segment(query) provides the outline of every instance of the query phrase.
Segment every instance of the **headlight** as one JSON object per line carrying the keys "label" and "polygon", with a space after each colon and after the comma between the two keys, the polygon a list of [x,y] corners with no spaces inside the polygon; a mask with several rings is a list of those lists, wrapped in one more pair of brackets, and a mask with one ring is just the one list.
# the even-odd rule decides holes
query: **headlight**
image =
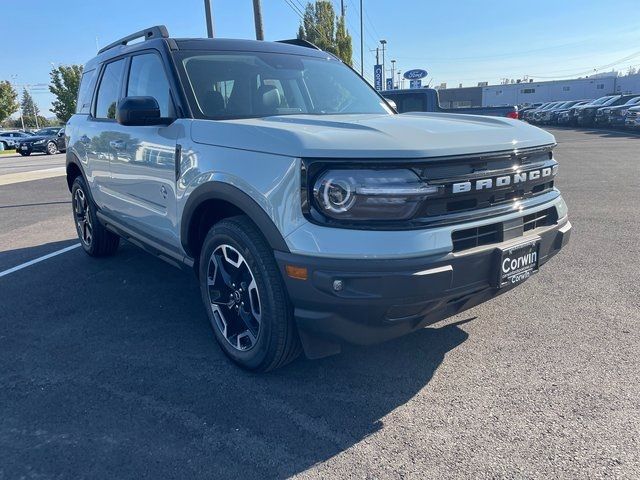
{"label": "headlight", "polygon": [[46,143],[46,139],[42,139],[44,140],[41,140],[34,142],[34,145],[41,145],[45,143]]}
{"label": "headlight", "polygon": [[412,217],[420,206],[420,201],[439,192],[439,187],[428,185],[420,179],[416,173],[408,169],[364,170],[330,170],[321,174],[314,183],[313,196],[316,208],[323,214],[331,218],[357,221],[378,220],[405,220]]}
{"label": "headlight", "polygon": [[625,115],[629,112],[627,111],[629,110],[623,109],[619,111],[619,114],[622,116],[627,116]]}

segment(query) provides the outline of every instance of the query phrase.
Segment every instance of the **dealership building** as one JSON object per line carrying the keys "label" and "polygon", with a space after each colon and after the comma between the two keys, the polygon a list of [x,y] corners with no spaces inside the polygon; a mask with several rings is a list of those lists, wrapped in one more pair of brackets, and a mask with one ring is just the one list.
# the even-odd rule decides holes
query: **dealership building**
{"label": "dealership building", "polygon": [[459,108],[479,106],[493,106],[527,104],[552,101],[591,99],[615,93],[640,93],[640,74],[618,76],[614,73],[609,75],[602,75],[576,79],[539,82],[525,82],[500,85],[483,85],[475,87],[449,88],[439,88],[440,106],[447,108]]}

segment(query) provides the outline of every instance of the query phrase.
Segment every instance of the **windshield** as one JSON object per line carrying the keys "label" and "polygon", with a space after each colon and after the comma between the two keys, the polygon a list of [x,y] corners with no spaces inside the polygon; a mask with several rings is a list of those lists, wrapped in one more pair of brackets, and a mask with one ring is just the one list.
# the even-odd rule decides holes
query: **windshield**
{"label": "windshield", "polygon": [[44,129],[39,130],[34,133],[38,136],[45,136],[52,135],[56,134],[59,129],[60,128],[46,128]]}
{"label": "windshield", "polygon": [[182,54],[181,62],[184,68],[190,89],[193,110],[208,118],[217,119],[246,118],[276,115],[312,114],[320,115],[335,114],[391,114],[392,112],[372,88],[354,72],[339,61],[329,57],[312,57],[256,52],[199,52]]}
{"label": "windshield", "polygon": [[609,96],[605,96],[607,97],[602,97],[595,100],[588,104],[590,106],[605,105],[605,102],[609,102],[608,101],[613,99],[617,97]]}
{"label": "windshield", "polygon": [[631,105],[635,105],[639,103],[640,103],[640,97],[636,97],[627,101],[627,102],[624,104],[629,106]]}

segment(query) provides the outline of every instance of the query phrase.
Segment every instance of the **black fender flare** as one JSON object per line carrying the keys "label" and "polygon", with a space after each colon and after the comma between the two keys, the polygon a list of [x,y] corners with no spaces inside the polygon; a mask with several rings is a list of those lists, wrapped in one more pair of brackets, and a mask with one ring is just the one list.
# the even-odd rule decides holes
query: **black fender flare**
{"label": "black fender flare", "polygon": [[[65,167],[67,178],[67,183],[70,192],[72,187],[68,180],[69,168],[71,164],[75,165],[79,170],[87,187],[90,187],[88,182],[82,165],[80,161],[76,155],[69,151],[66,151],[66,158]],[[89,196],[92,193],[89,191]]]}
{"label": "black fender flare", "polygon": [[260,230],[273,250],[285,252],[290,251],[281,233],[269,216],[254,199],[238,188],[229,184],[214,181],[205,183],[197,187],[189,196],[182,212],[180,234],[182,246],[189,256],[194,256],[189,247],[190,241],[190,223],[196,210],[203,202],[211,200],[220,200],[230,203],[245,213],[256,225]]}

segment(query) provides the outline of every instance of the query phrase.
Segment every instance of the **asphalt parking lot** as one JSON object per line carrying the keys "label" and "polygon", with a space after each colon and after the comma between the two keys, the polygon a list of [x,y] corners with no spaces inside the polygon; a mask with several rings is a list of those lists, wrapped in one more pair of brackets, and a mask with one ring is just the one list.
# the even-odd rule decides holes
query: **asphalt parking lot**
{"label": "asphalt parking lot", "polygon": [[[561,165],[557,183],[568,203],[574,228],[570,245],[521,287],[492,301],[405,338],[371,348],[348,348],[341,355],[318,361],[301,360],[267,375],[248,374],[231,365],[216,346],[201,302],[195,278],[125,243],[114,258],[95,260],[78,248],[0,277],[0,479],[29,478],[311,478],[640,478],[640,230],[638,219],[640,200],[640,137],[623,133],[553,129],[559,144],[555,154]],[[0,157],[0,272],[77,243],[70,212],[69,196],[63,176],[2,184],[2,177],[18,170],[20,159]],[[45,159],[26,170],[59,168],[62,156]]]}

